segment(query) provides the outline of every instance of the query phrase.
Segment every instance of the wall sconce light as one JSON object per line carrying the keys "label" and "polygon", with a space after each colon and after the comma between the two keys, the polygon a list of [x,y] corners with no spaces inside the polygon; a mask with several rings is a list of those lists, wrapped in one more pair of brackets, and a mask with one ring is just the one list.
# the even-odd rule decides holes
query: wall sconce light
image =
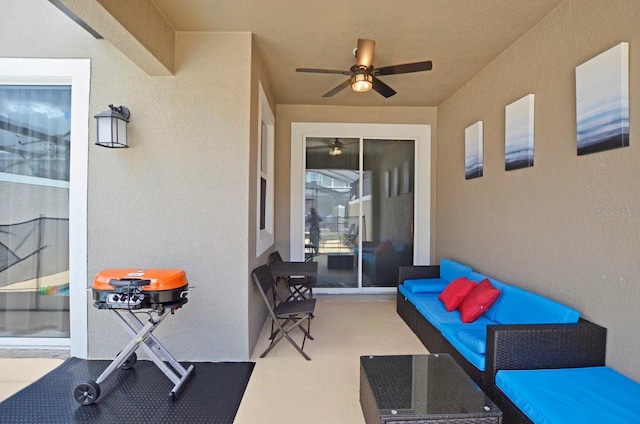
{"label": "wall sconce light", "polygon": [[129,121],[130,113],[129,109],[124,106],[114,106],[111,104],[108,110],[95,115],[97,126],[97,140],[96,145],[111,148],[128,148],[127,125]]}

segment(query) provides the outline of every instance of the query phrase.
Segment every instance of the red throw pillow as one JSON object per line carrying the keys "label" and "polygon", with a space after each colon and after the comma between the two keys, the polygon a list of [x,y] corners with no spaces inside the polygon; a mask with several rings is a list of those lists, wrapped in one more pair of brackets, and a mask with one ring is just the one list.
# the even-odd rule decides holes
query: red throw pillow
{"label": "red throw pillow", "polygon": [[500,295],[500,291],[492,286],[488,279],[485,279],[477,285],[461,303],[458,308],[461,314],[462,322],[465,323],[469,323],[475,321],[490,308]]}
{"label": "red throw pillow", "polygon": [[392,243],[390,242],[382,242],[376,247],[375,252],[376,253],[382,252],[392,248]]}
{"label": "red throw pillow", "polygon": [[440,294],[438,298],[442,301],[447,311],[452,311],[456,309],[470,292],[476,287],[476,283],[467,279],[466,277],[460,277],[451,282],[447,286]]}

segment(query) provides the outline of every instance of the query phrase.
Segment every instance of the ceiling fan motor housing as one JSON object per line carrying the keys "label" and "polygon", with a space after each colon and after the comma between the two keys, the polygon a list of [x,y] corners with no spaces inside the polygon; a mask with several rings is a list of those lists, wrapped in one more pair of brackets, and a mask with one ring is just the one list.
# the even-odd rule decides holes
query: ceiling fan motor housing
{"label": "ceiling fan motor housing", "polygon": [[331,97],[346,88],[351,86],[354,91],[363,92],[373,89],[384,97],[387,98],[397,94],[394,90],[378,78],[379,76],[409,73],[432,70],[432,65],[431,61],[427,61],[388,66],[380,68],[374,68],[372,64],[373,54],[374,56],[375,41],[367,39],[358,39],[358,45],[353,52],[357,63],[351,67],[349,71],[345,71],[329,69],[301,68],[296,69],[297,72],[305,72],[329,74],[337,74],[350,75],[348,79],[323,95],[323,97]]}

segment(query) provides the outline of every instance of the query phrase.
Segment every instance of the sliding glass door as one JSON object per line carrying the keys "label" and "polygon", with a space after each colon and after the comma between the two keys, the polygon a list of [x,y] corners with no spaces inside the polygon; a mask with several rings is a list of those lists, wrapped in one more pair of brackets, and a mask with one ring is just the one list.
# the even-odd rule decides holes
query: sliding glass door
{"label": "sliding glass door", "polygon": [[385,287],[394,289],[397,285],[398,267],[413,264],[413,250],[414,188],[413,174],[415,149],[413,140],[363,139],[363,167],[369,174],[368,182],[365,186],[370,194],[362,197],[363,234],[361,243],[360,270],[362,274],[362,287]]}
{"label": "sliding glass door", "polygon": [[354,138],[330,139],[309,137],[306,141],[305,200],[305,230],[304,234],[305,258],[319,263],[318,287],[331,288],[356,288],[360,285],[354,253],[359,243],[360,209],[357,201],[359,194],[358,190],[361,177],[359,162],[360,148],[360,139]]}
{"label": "sliding glass door", "polygon": [[306,137],[305,142],[305,224],[304,239],[305,259],[319,262],[317,288],[335,291],[350,291],[371,288],[395,288],[399,266],[413,264],[413,195],[414,141],[343,137]]}
{"label": "sliding glass door", "polygon": [[70,338],[69,301],[69,201],[71,85],[0,85],[0,187],[0,260],[0,337],[37,337]]}
{"label": "sliding glass door", "polygon": [[404,264],[431,265],[431,182],[431,145],[429,125],[324,123],[296,122],[291,125],[290,223],[289,258],[294,261],[311,260],[318,262],[318,278],[314,293],[394,293],[396,289],[398,267]]}
{"label": "sliding glass door", "polygon": [[43,346],[70,347],[70,355],[82,358],[87,357],[87,184],[90,59],[28,59],[0,58],[0,344],[7,346]]}

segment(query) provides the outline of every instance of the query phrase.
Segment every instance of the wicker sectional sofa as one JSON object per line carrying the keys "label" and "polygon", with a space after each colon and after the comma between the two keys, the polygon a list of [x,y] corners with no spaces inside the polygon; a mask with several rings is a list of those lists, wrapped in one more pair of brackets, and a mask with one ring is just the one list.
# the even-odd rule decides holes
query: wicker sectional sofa
{"label": "wicker sectional sofa", "polygon": [[[399,284],[397,294],[397,312],[418,337],[431,353],[449,353],[475,382],[491,397],[495,391],[495,367],[524,359],[528,356],[550,355],[559,357],[558,361],[568,367],[604,364],[606,340],[606,329],[579,317],[579,312],[565,305],[475,272],[469,267],[448,259],[442,259],[439,266],[408,266],[399,268]],[[439,293],[453,280],[464,275],[475,282],[488,278],[493,286],[501,290],[501,295],[485,314],[473,323],[463,325],[458,310],[447,312],[438,298]],[[572,352],[569,359],[566,354],[575,343],[583,347],[578,353]],[[508,346],[520,346],[516,353]]]}
{"label": "wicker sectional sofa", "polygon": [[[607,329],[579,317],[578,311],[554,301],[475,272],[468,266],[443,258],[438,266],[408,266],[399,268],[399,283],[397,295],[397,312],[432,353],[448,353],[483,390],[503,412],[503,424],[513,424],[587,422],[599,423],[610,422],[631,424],[640,422],[640,383],[633,380],[605,365]],[[501,292],[498,300],[475,321],[468,324],[461,323],[461,314],[456,310],[447,312],[438,298],[440,293],[454,280],[462,276],[476,282],[488,277],[491,284]]]}

